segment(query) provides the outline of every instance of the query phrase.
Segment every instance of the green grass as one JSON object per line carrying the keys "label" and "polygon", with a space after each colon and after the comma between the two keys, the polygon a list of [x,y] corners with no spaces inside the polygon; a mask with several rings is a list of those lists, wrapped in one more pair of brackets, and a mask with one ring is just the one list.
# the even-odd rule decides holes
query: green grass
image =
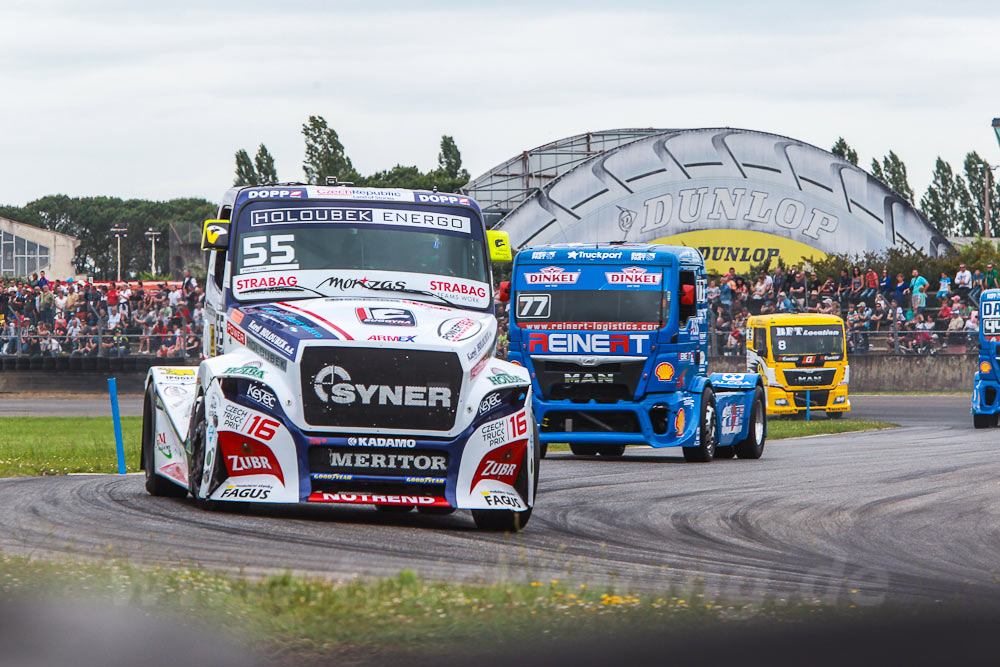
{"label": "green grass", "polygon": [[[803,418],[796,420],[772,417],[768,417],[768,440],[773,440],[814,435],[832,434],[847,432],[896,428],[897,424],[873,421],[844,419],[837,420],[829,419],[821,414],[807,423]],[[560,443],[551,443],[547,450],[551,452],[569,451],[569,445]]]}
{"label": "green grass", "polygon": [[[116,447],[112,419],[108,417],[0,417],[0,477],[54,475],[79,472],[98,473],[117,473]],[[141,417],[122,417],[122,426],[125,456],[128,472],[138,470],[141,434]]]}
{"label": "green grass", "polygon": [[140,612],[156,612],[187,623],[206,626],[271,660],[295,663],[288,658],[400,652],[431,653],[446,650],[483,651],[490,644],[509,642],[521,647],[525,641],[562,639],[600,635],[611,637],[645,628],[664,630],[699,627],[707,623],[779,622],[800,620],[839,609],[849,613],[853,605],[836,608],[813,601],[764,599],[751,604],[728,603],[709,598],[696,583],[687,589],[637,594],[615,589],[554,580],[486,585],[432,582],[405,570],[396,577],[340,583],[285,575],[256,580],[191,568],[176,569],[140,567],[123,562],[36,561],[0,555],[0,592],[6,600],[16,596],[85,600],[132,608]]}

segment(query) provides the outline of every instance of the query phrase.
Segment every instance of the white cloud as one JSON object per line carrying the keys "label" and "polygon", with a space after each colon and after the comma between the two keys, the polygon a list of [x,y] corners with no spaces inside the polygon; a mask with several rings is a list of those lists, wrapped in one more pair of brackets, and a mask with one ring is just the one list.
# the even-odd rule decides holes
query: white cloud
{"label": "white cloud", "polygon": [[106,3],[83,9],[71,3],[60,5],[4,5],[0,25],[9,26],[0,49],[0,202],[18,204],[49,193],[160,198],[195,195],[215,199],[232,180],[234,151],[267,143],[283,179],[301,179],[302,138],[298,129],[310,114],[321,114],[337,129],[359,171],[369,172],[399,163],[433,167],[441,134],[454,134],[473,176],[523,150],[581,131],[640,126],[673,127],[730,126],[772,131],[828,148],[842,134],[863,155],[864,164],[893,148],[907,163],[915,191],[924,191],[937,154],[958,166],[969,149],[1000,163],[1000,153],[988,124],[1000,107],[991,43],[1000,26],[995,10],[934,15],[902,5],[850,5],[808,15],[790,5],[749,13],[737,5],[669,12],[654,4],[539,11],[527,3],[421,9],[400,2],[380,11],[309,3],[293,8],[262,3],[176,4],[141,10],[130,3]]}

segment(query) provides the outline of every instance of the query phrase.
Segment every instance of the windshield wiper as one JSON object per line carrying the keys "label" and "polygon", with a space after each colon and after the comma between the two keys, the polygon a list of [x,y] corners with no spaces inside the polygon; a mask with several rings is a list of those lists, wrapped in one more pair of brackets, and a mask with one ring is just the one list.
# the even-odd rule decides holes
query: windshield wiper
{"label": "windshield wiper", "polygon": [[365,289],[377,291],[399,292],[411,294],[428,296],[436,298],[452,307],[462,308],[464,306],[439,295],[429,291],[410,288],[402,288],[375,286],[365,286]]}

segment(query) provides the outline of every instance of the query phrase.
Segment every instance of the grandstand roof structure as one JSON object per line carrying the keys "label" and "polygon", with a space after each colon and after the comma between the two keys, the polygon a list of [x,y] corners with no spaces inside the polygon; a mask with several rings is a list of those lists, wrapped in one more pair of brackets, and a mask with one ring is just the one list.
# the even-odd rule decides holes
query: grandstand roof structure
{"label": "grandstand roof structure", "polygon": [[666,129],[648,128],[625,128],[582,133],[561,139],[521,152],[469,182],[461,191],[477,201],[482,209],[490,227],[539,189],[588,159],[643,137],[671,131]]}
{"label": "grandstand roof structure", "polygon": [[508,232],[513,249],[556,243],[579,242],[650,242],[697,247],[713,269],[738,265],[742,270],[774,260],[792,264],[833,254],[858,255],[897,247],[936,256],[954,249],[911,203],[864,170],[823,149],[789,137],[753,130],[718,127],[682,129],[628,128],[578,134],[520,153],[471,181],[462,191],[480,203],[488,226]]}

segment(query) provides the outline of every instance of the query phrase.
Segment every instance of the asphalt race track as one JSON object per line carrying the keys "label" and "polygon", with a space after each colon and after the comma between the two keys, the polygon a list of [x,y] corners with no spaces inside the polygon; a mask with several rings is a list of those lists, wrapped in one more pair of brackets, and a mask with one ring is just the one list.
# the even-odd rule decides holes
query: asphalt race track
{"label": "asphalt race track", "polygon": [[307,506],[203,512],[189,502],[147,496],[141,475],[0,479],[0,549],[21,555],[74,555],[128,557],[141,562],[194,565],[253,573],[292,571],[341,578],[359,575],[391,575],[408,568],[436,578],[610,581],[624,589],[660,591],[701,581],[707,595],[721,594],[731,599],[755,599],[771,593],[874,606],[885,601],[917,602],[992,601],[1000,591],[1000,430],[973,430],[967,396],[854,396],[854,416],[902,423],[902,429],[768,442],[763,460],[685,464],[676,450],[630,449],[621,461],[583,460],[558,452],[543,461],[538,503],[528,528],[518,536],[477,532],[467,512],[444,517],[382,514],[367,508]]}

